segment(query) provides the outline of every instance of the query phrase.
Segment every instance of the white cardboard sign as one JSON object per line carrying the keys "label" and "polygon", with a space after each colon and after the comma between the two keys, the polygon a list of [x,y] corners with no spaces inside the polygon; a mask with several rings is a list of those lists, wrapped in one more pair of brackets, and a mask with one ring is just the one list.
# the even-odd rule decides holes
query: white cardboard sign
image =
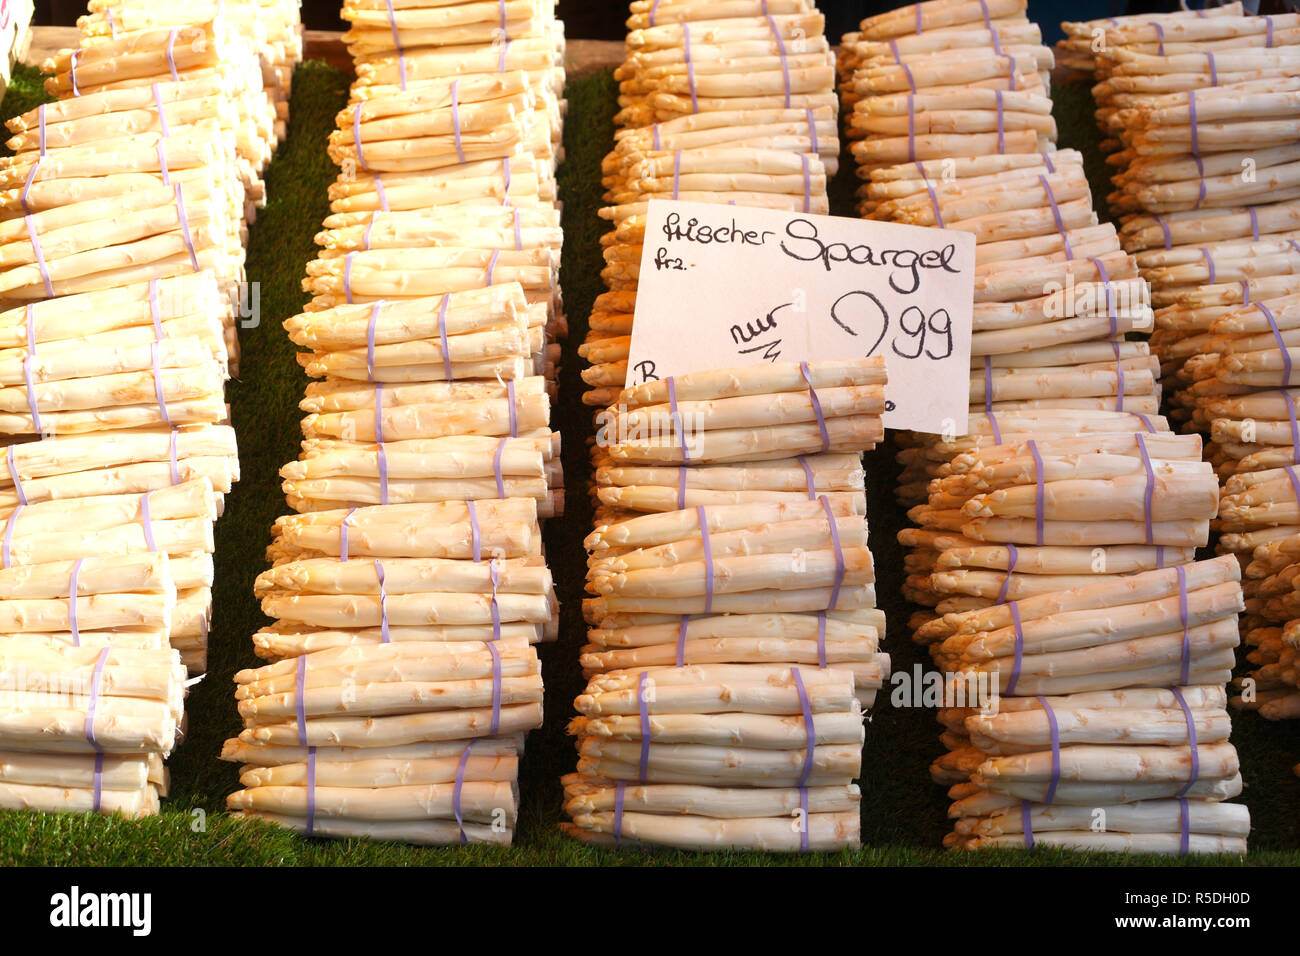
{"label": "white cardboard sign", "polygon": [[791,212],[679,201],[653,200],[649,203],[626,385],[704,370],[778,361],[791,362],[884,354],[888,371],[886,427],[964,435],[968,411],[975,241],[969,233]]}

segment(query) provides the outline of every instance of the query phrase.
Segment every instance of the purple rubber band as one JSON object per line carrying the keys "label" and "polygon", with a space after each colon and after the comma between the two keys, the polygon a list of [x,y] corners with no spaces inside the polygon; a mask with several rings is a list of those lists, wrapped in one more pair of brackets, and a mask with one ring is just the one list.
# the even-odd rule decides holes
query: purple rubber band
{"label": "purple rubber band", "polygon": [[1063,219],[1052,189],[1045,175],[1040,174],[1039,178],[1051,208],[1056,226],[1063,240],[1067,259],[1074,259],[1067,232],[1064,225]]}
{"label": "purple rubber band", "polygon": [[1155,490],[1156,478],[1144,437],[1140,432],[1134,434],[1147,478],[1145,487],[1144,500],[1145,543],[1149,546],[1154,545],[1153,518],[1153,499]]}
{"label": "purple rubber band", "polygon": [[503,43],[499,57],[498,66],[498,73],[506,73],[508,52],[512,41],[507,37]]}
{"label": "purple rubber band", "polygon": [[1014,91],[1016,88],[1016,81],[1015,83],[1017,61],[1015,57],[1011,55],[1006,55],[1008,62],[1008,80],[1009,82],[1008,89]]}
{"label": "purple rubber band", "polygon": [[816,500],[817,495],[813,472],[804,455],[800,455],[795,457],[804,470],[807,494],[810,501]]}
{"label": "purple rubber band", "polygon": [[29,172],[25,180],[24,185],[20,193],[20,203],[25,214],[31,215],[32,210],[28,201],[30,190],[42,160],[39,156]]}
{"label": "purple rubber band", "polygon": [[[1191,661],[1191,647],[1189,629],[1189,613],[1187,583],[1185,569],[1181,564],[1175,567],[1179,588],[1179,603],[1180,621],[1182,629],[1182,642],[1180,664],[1180,684],[1185,685],[1189,681]],[[1295,481],[1293,476],[1293,487]]]}
{"label": "purple rubber band", "polygon": [[93,795],[92,812],[98,813],[101,809],[102,803],[102,783],[104,754],[97,751],[94,757],[93,778]]}
{"label": "purple rubber band", "polygon": [[1096,267],[1102,281],[1105,295],[1107,314],[1109,320],[1111,337],[1118,334],[1117,319],[1113,297],[1112,285],[1105,267],[1101,259],[1097,257],[1089,257],[1089,261]]}
{"label": "purple rubber band", "polygon": [[1035,463],[1036,505],[1035,523],[1036,529],[1036,544],[1040,547],[1044,545],[1045,537],[1045,468],[1035,440],[1031,439],[1026,443]]}
{"label": "purple rubber band", "polygon": [[172,185],[169,172],[164,145],[161,139],[155,144],[155,148],[159,163],[159,167],[162,181],[164,185],[168,186]]}
{"label": "purple rubber band", "polygon": [[451,102],[451,111],[453,126],[454,143],[459,163],[464,164],[466,159],[462,144],[458,96],[458,86],[459,80],[453,80],[450,90]]}
{"label": "purple rubber band", "polygon": [[1258,242],[1260,237],[1257,211],[1254,206],[1248,206],[1247,210],[1250,218],[1251,224],[1252,239]]}
{"label": "purple rubber band", "polygon": [[654,27],[656,24],[656,15],[659,4],[662,0],[653,0],[648,19],[649,26]]}
{"label": "purple rubber band", "polygon": [[1186,856],[1189,852],[1190,842],[1190,824],[1188,800],[1184,797],[1179,797],[1180,815],[1180,855]]}
{"label": "purple rubber band", "polygon": [[1008,564],[1005,577],[1001,586],[995,604],[1001,604],[1006,603],[1013,577],[1014,572],[1018,562],[1018,550],[1015,545],[1008,543],[1008,549],[1009,553]]}
{"label": "purple rubber band", "polygon": [[36,394],[35,384],[31,366],[34,359],[33,354],[29,354],[23,358],[23,368],[29,411],[33,421],[33,430],[38,433],[44,433],[38,407],[38,398]]}
{"label": "purple rubber band", "polygon": [[172,484],[176,485],[181,483],[181,479],[178,458],[178,431],[174,426],[169,433],[169,465]]}
{"label": "purple rubber band", "polygon": [[375,387],[374,408],[374,430],[376,442],[382,446],[384,442],[383,407],[383,386],[377,383]]}
{"label": "purple rubber band", "polygon": [[1192,157],[1198,169],[1198,196],[1192,209],[1196,210],[1200,208],[1207,195],[1207,186],[1204,174],[1204,165],[1200,156],[1194,153]]}
{"label": "purple rubber band", "polygon": [[656,123],[651,126],[653,150],[657,151],[661,151],[662,149],[659,125],[660,124]]}
{"label": "purple rubber band", "polygon": [[166,336],[162,326],[158,295],[158,279],[154,278],[149,281],[149,304],[151,321],[154,328],[156,341],[162,341]]}
{"label": "purple rubber band", "polygon": [[[382,212],[391,212],[384,185],[380,175],[374,174],[373,181]],[[372,222],[373,220],[373,212],[372,214]]]}
{"label": "purple rubber band", "polygon": [[1126,389],[1126,383],[1119,341],[1112,341],[1111,343],[1115,358],[1117,386],[1116,406],[1114,411],[1124,412],[1124,397]]}
{"label": "purple rubber band", "polygon": [[1208,273],[1208,284],[1215,284],[1216,280],[1216,271],[1215,264],[1210,251],[1206,246],[1201,248],[1202,255],[1207,267]]}
{"label": "purple rubber band", "polygon": [[1300,464],[1300,423],[1298,423],[1295,412],[1294,404],[1289,395],[1281,391],[1281,395],[1286,405],[1290,425],[1293,447],[1293,464]]}
{"label": "purple rubber band", "polygon": [[806,786],[814,767],[816,732],[811,705],[799,667],[791,667],[792,678],[799,697],[803,720],[806,740],[804,759],[800,775],[796,782],[796,786],[801,788]]}
{"label": "purple rubber band", "polygon": [[345,255],[343,278],[343,289],[346,303],[353,304],[351,284],[351,274],[354,257],[357,253],[354,250]]}
{"label": "purple rubber band", "polygon": [[94,721],[102,689],[103,670],[111,651],[111,647],[104,647],[99,652],[92,673],[92,677],[86,716],[83,731],[86,739],[96,750],[100,749],[94,730]]}
{"label": "purple rubber band", "polygon": [[1163,56],[1165,55],[1164,43],[1164,34],[1162,25],[1157,21],[1153,21],[1149,24],[1156,29],[1158,45],[1158,55]]}
{"label": "purple rubber band", "polygon": [[171,77],[173,82],[179,81],[179,77],[174,57],[174,45],[179,31],[179,27],[173,27],[170,33],[165,51]]}
{"label": "purple rubber band", "polygon": [[378,315],[384,300],[377,300],[371,305],[367,328],[367,355],[366,359],[367,375],[367,380],[371,382],[375,381],[374,367],[376,326]]}
{"label": "purple rubber band", "polygon": [[791,106],[791,85],[786,48],[775,21],[771,15],[764,13],[766,19],[776,42],[781,63],[784,81],[784,107],[788,110]]}
{"label": "purple rubber band", "polygon": [[1218,81],[1216,63],[1213,52],[1206,52],[1211,77],[1211,87],[1218,87]]}
{"label": "purple rubber band", "polygon": [[1004,117],[1003,91],[995,89],[997,109],[997,150],[999,154],[1005,154]]}
{"label": "purple rubber band", "polygon": [[158,118],[162,137],[166,137],[170,135],[167,121],[165,115],[159,83],[155,82],[152,86],[153,97]]}
{"label": "purple rubber band", "polygon": [[466,769],[471,750],[475,742],[471,740],[460,756],[454,782],[452,799],[454,816],[458,826],[460,843],[464,846],[468,841],[464,828],[462,813],[461,798]]}
{"label": "purple rubber band", "polygon": [[47,297],[53,298],[54,294],[51,277],[45,261],[32,215],[24,215],[25,224],[34,253],[34,257],[40,273]]}
{"label": "purple rubber band", "polygon": [[299,746],[306,747],[308,739],[306,724],[305,701],[305,691],[307,663],[307,655],[298,656],[296,668],[295,695],[295,706]]}
{"label": "purple rubber band", "polygon": [[46,104],[42,103],[38,107],[39,156],[43,158],[46,154],[47,148],[46,115]]}
{"label": "purple rubber band", "polygon": [[510,161],[509,157],[503,157],[502,163],[504,184],[503,193],[502,205],[509,205],[509,194],[512,182],[512,174]]}
{"label": "purple rubber band", "polygon": [[818,667],[824,670],[827,666],[826,640],[827,622],[827,612],[824,610],[817,610],[818,628]]}
{"label": "purple rubber band", "polygon": [[493,277],[495,268],[500,255],[500,250],[492,250],[485,274],[485,286],[491,286],[493,283]]}
{"label": "purple rubber band", "polygon": [[397,25],[392,0],[385,0],[390,26],[392,41],[398,57],[400,89],[407,90],[407,80],[404,56]]}
{"label": "purple rubber band", "polygon": [[1242,291],[1242,305],[1248,305],[1252,304],[1250,298],[1250,287],[1248,281],[1243,279],[1239,281]]}
{"label": "purple rubber band", "polygon": [[684,54],[693,113],[699,112],[691,49],[691,40],[689,24],[681,23],[684,36]]}
{"label": "purple rubber band", "polygon": [[1143,425],[1147,431],[1152,434],[1156,434],[1156,430],[1147,415],[1140,413],[1135,413],[1138,418],[1142,421]]}
{"label": "purple rubber band", "polygon": [[365,169],[368,168],[364,159],[361,132],[361,117],[362,103],[358,103],[354,110],[352,127],[359,168]]}
{"label": "purple rubber band", "polygon": [[678,510],[684,510],[686,506],[687,476],[688,469],[683,465],[678,467],[678,475],[677,506]]}
{"label": "purple rubber band", "polygon": [[496,482],[497,496],[500,500],[506,498],[502,468],[502,458],[508,439],[503,437],[499,442],[496,449],[493,460],[494,473]]}
{"label": "purple rubber band", "polygon": [[1165,250],[1169,250],[1173,247],[1171,230],[1160,214],[1154,214],[1153,218],[1163,231],[1164,241],[1164,246]]}
{"label": "purple rubber band", "polygon": [[908,117],[908,162],[916,162],[915,137],[915,121],[914,98],[913,94],[907,95]]}
{"label": "purple rubber band", "polygon": [[499,14],[500,30],[504,40],[507,30],[507,17],[506,0],[499,0]]}
{"label": "purple rubber band", "polygon": [[516,251],[522,251],[524,247],[523,242],[521,228],[521,215],[518,207],[512,207],[513,228],[516,247]]}
{"label": "purple rubber band", "polygon": [[922,26],[922,6],[920,2],[915,5],[915,35],[919,36],[923,33]]}
{"label": "purple rubber band", "polygon": [[481,541],[481,529],[478,521],[476,503],[472,500],[466,500],[466,504],[471,532],[472,560],[476,563],[481,562],[482,558]]}
{"label": "purple rubber band", "polygon": [[75,646],[80,646],[77,603],[77,596],[79,588],[79,574],[84,558],[79,556],[73,563],[70,576],[69,617],[70,631]]}
{"label": "purple rubber band", "polygon": [[1018,605],[1018,601],[1011,601],[1008,606],[1012,620],[1015,638],[1013,668],[1004,693],[1009,696],[1013,696],[1020,676],[1022,664],[1024,645],[1024,634]]}
{"label": "purple rubber band", "polygon": [[1021,818],[1025,849],[1030,850],[1035,849],[1035,842],[1032,827],[1032,818],[1031,805],[1028,800],[1021,800]]}
{"label": "purple rubber band", "polygon": [[28,502],[15,461],[14,445],[10,445],[7,449],[6,454],[6,460],[10,476],[16,492],[18,499],[19,506],[23,506],[28,504]]}
{"label": "purple rubber band", "polygon": [[1295,239],[1289,238],[1286,240],[1291,247],[1294,252],[1300,253],[1300,244]]}
{"label": "purple rubber band", "polygon": [[835,554],[836,571],[828,606],[825,610],[836,610],[839,595],[846,572],[846,565],[838,534],[838,526],[827,496],[823,495],[819,499],[828,521],[831,541]]}
{"label": "purple rubber band", "polygon": [[81,50],[73,50],[70,55],[69,65],[70,73],[70,80],[73,96],[78,98],[81,94],[76,79],[76,63]]}
{"label": "purple rubber band", "polygon": [[352,506],[347,512],[341,522],[340,527],[340,561],[345,562],[349,561],[349,524],[357,508]]}
{"label": "purple rubber band", "polygon": [[808,154],[804,153],[800,153],[799,158],[801,162],[804,188],[804,193],[803,212],[808,214],[811,210],[811,182],[809,158]]}
{"label": "purple rubber band", "polygon": [[140,505],[142,526],[147,549],[150,553],[158,551],[153,537],[151,516],[149,502],[152,491],[143,494],[141,498]]}
{"label": "purple rubber band", "polygon": [[184,203],[182,187],[181,183],[174,183],[174,190],[179,221],[182,231],[182,236],[189,256],[193,271],[198,272],[200,268],[191,234]]}
{"label": "purple rubber band", "polygon": [[1036,698],[1044,710],[1049,724],[1052,759],[1052,769],[1050,781],[1043,802],[1049,806],[1053,803],[1060,782],[1061,772],[1060,738],[1058,722],[1053,709],[1044,696],[1040,695]]}
{"label": "purple rubber band", "polygon": [[680,667],[685,666],[686,660],[686,646],[687,634],[690,617],[684,614],[680,618],[675,660],[675,666]]}
{"label": "purple rubber band", "polygon": [[816,417],[822,441],[821,452],[829,451],[831,444],[827,426],[820,401],[812,381],[809,364],[805,361],[800,363],[800,370],[803,377],[808,386],[811,404]]}
{"label": "purple rubber band", "polygon": [[637,694],[640,725],[640,752],[638,774],[638,782],[643,784],[647,781],[647,777],[651,732],[646,693],[646,685],[649,673],[643,670],[638,677]]}
{"label": "purple rubber band", "polygon": [[509,429],[511,437],[518,437],[518,423],[517,404],[515,386],[513,379],[506,381],[506,386],[509,417]]}
{"label": "purple rubber band", "polygon": [[985,414],[990,423],[994,439],[996,444],[1003,444],[999,426],[993,410],[992,363],[992,357],[987,355],[984,358],[984,382],[985,386],[984,405]]}
{"label": "purple rubber band", "polygon": [[1191,768],[1188,780],[1175,796],[1179,798],[1184,798],[1199,778],[1199,754],[1194,717],[1179,687],[1173,687],[1171,690],[1183,711],[1188,733],[1188,740],[1191,756]]}
{"label": "purple rubber band", "polygon": [[1056,170],[1055,166],[1047,152],[1043,152],[1039,155],[1043,157],[1045,165],[1049,174],[1055,174]]}
{"label": "purple rubber band", "polygon": [[676,201],[679,197],[679,187],[681,159],[681,150],[674,150],[672,198]]}
{"label": "purple rubber band", "polygon": [[922,163],[917,163],[918,168],[921,172],[924,183],[929,196],[936,227],[942,229],[946,228],[941,214],[940,205],[936,194],[932,184],[926,175]]}
{"label": "purple rubber band", "polygon": [[25,506],[19,503],[7,518],[1,555],[3,561],[3,566],[6,570],[12,566],[12,540],[18,518]]}
{"label": "purple rubber band", "polygon": [[705,566],[705,601],[704,614],[712,614],[712,605],[714,593],[714,561],[711,549],[711,541],[708,526],[706,512],[704,506],[697,506],[697,520],[702,542]]}
{"label": "purple rubber band", "polygon": [[1274,42],[1274,28],[1273,17],[1266,14],[1263,18],[1266,24],[1266,49],[1272,49]]}
{"label": "purple rubber band", "polygon": [[[498,598],[498,589],[500,581],[500,573],[497,560],[493,559],[488,565],[491,588],[490,605],[493,633],[491,640],[494,642],[499,640],[501,636],[501,619]],[[497,725],[494,719],[493,733],[497,733]],[[494,677],[499,683],[499,674]],[[499,688],[494,692],[499,696]],[[499,702],[493,708],[499,708]]]}
{"label": "purple rubber band", "polygon": [[385,574],[382,564],[377,558],[373,562],[378,582],[381,617],[381,643],[385,644],[390,643],[389,620],[386,604],[387,596],[385,585]]}
{"label": "purple rubber band", "polygon": [[316,762],[317,748],[313,746],[308,748],[307,761],[307,801],[306,836],[313,836],[315,829],[316,799]]}
{"label": "purple rubber band", "polygon": [[895,41],[891,40],[890,45],[893,52],[896,64],[903,70],[905,79],[912,94],[917,93],[918,89],[909,66],[901,58]]}
{"label": "purple rubber band", "polygon": [[615,844],[617,850],[621,845],[624,804],[626,784],[620,780],[616,785],[615,805],[613,825]]}
{"label": "purple rubber band", "polygon": [[158,405],[162,422],[168,425],[172,424],[166,404],[163,388],[159,352],[160,342],[154,341],[151,345],[151,361],[156,401]]}
{"label": "purple rubber band", "polygon": [[377,443],[377,467],[380,484],[380,496],[382,505],[389,505],[389,484],[387,455],[385,443],[381,441]]}
{"label": "purple rubber band", "polygon": [[1253,306],[1264,315],[1272,333],[1283,361],[1284,369],[1282,387],[1287,388],[1291,387],[1292,365],[1292,360],[1285,342],[1272,311],[1262,302],[1254,302]]}
{"label": "purple rubber band", "polygon": [[809,133],[810,143],[810,152],[815,155],[819,155],[819,142],[814,112],[812,108],[805,109]]}
{"label": "purple rubber band", "polygon": [[439,307],[438,318],[439,340],[445,380],[449,382],[454,381],[448,343],[448,338],[446,326],[446,316],[449,300],[449,293],[443,293]]}
{"label": "purple rubber band", "polygon": [[690,458],[685,433],[684,423],[678,407],[674,376],[667,376],[665,380],[667,385],[670,403],[670,421],[676,430],[678,434],[683,463],[690,463]]}
{"label": "purple rubber band", "polygon": [[105,12],[107,23],[110,29],[111,36],[114,40],[118,38],[118,29],[112,14],[111,9],[106,9]]}

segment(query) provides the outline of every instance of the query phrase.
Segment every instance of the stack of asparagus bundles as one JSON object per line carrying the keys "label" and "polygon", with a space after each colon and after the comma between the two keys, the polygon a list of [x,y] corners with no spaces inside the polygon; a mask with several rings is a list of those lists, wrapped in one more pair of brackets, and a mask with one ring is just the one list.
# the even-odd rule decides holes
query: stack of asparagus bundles
{"label": "stack of asparagus bundles", "polygon": [[78,27],[86,36],[116,39],[123,34],[154,27],[183,27],[220,16],[250,42],[260,61],[263,90],[275,109],[274,135],[277,142],[283,139],[287,128],[291,80],[294,68],[302,59],[302,28],[297,0],[252,0],[228,4],[223,0],[201,0],[197,3],[176,4],[167,0],[88,0],[88,14],[78,19]]}
{"label": "stack of asparagus bundles", "polygon": [[[121,813],[135,818],[157,812],[159,798],[167,793],[167,776],[162,763],[182,732],[186,671],[176,650],[168,646],[168,632],[177,609],[176,590],[166,553],[107,553],[59,559],[43,553],[33,562],[9,563],[10,545],[6,537],[6,561],[0,573],[0,781],[0,809]],[[28,516],[27,523],[61,522],[61,512]],[[12,547],[31,558],[32,539]]]}
{"label": "stack of asparagus bundles", "polygon": [[827,214],[826,182],[837,168],[839,148],[833,56],[824,33],[824,18],[808,0],[636,0],[630,4],[625,62],[615,71],[621,87],[614,149],[602,162],[602,182],[609,205],[599,213],[615,227],[602,237],[606,265],[601,276],[610,292],[598,297],[580,353],[590,365],[581,375],[590,388],[583,401],[600,408],[613,404],[625,382],[648,205],[651,199],[675,199]]}
{"label": "stack of asparagus bundles", "polygon": [[562,113],[561,33],[549,2],[387,3],[360,0],[344,6],[358,77],[328,148],[341,173],[331,190],[331,210],[302,287],[314,298],[284,325],[312,382],[303,401],[303,452],[280,471],[291,514],[276,520],[267,570],[254,587],[272,624],[254,635],[254,650],[267,664],[235,675],[243,732],[223,749],[223,759],[241,764],[242,789],[228,797],[229,808],[309,835],[400,840],[420,844],[512,841],[518,809],[518,764],[525,736],[542,721],[542,670],[533,643],[555,638],[557,601],[542,551],[539,519],[558,514],[564,505],[558,434],[548,427],[562,312],[557,276],[561,241],[554,180]]}
{"label": "stack of asparagus bundles", "polygon": [[993,607],[949,614],[923,628],[937,662],[967,693],[940,713],[948,753],[933,764],[932,777],[949,788],[954,829],[944,842],[954,849],[1047,845],[1103,850],[1169,853],[1244,852],[1250,823],[1246,807],[1222,803],[1241,792],[1241,779],[1222,686],[1230,677],[1238,641],[1236,618],[1243,605],[1237,560],[1227,556],[1056,591]]}
{"label": "stack of asparagus bundles", "polygon": [[1147,40],[1136,47],[1138,52],[1159,53],[1161,48],[1170,53],[1196,52],[1199,44],[1231,45],[1229,38],[1241,35],[1233,32],[1222,34],[1223,24],[1197,24],[1198,20],[1229,18],[1233,22],[1228,30],[1240,30],[1241,26],[1236,21],[1243,15],[1243,3],[1233,2],[1193,10],[1179,9],[1166,13],[1143,13],[1082,22],[1063,22],[1061,26],[1065,38],[1056,44],[1057,63],[1073,71],[1092,77],[1098,72],[1097,52],[1111,38],[1106,31],[1150,27],[1142,32]]}
{"label": "stack of asparagus bundles", "polygon": [[858,845],[862,717],[889,673],[889,657],[878,650],[885,620],[875,606],[874,571],[867,543],[861,454],[882,438],[884,364],[879,358],[760,366],[696,373],[626,389],[607,412],[598,438],[596,528],[586,541],[590,553],[584,613],[590,627],[580,663],[589,682],[569,731],[578,739],[578,771],[564,778],[568,834],[595,845],[656,844],[691,849],[829,850]]}

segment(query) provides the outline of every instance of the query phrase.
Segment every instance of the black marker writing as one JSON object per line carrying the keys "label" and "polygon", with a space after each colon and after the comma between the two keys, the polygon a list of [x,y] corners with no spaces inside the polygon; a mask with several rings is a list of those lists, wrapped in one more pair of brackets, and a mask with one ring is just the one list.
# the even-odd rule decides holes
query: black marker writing
{"label": "black marker writing", "polygon": [[941,249],[920,251],[909,249],[877,249],[865,244],[851,246],[841,242],[825,243],[820,239],[816,224],[809,219],[797,218],[786,224],[786,238],[780,242],[780,249],[791,258],[806,262],[820,261],[828,273],[834,264],[843,263],[891,268],[888,278],[889,286],[900,294],[911,294],[919,289],[922,271],[940,270],[955,274],[961,271],[951,264],[956,252],[955,245],[950,244]]}

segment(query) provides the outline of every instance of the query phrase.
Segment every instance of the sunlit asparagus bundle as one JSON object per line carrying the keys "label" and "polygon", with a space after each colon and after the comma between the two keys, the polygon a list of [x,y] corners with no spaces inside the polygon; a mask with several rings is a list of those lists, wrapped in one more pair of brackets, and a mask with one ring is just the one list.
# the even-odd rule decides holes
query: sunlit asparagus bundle
{"label": "sunlit asparagus bundle", "polygon": [[751,848],[784,851],[830,850],[858,844],[857,790],[850,781],[860,773],[863,726],[851,672],[784,665],[700,665],[612,671],[593,678],[575,704],[580,714],[568,728],[578,740],[578,773],[565,778],[566,808],[573,822],[563,827],[573,837],[602,845],[618,845],[623,839],[693,849]]}
{"label": "sunlit asparagus bundle", "polygon": [[177,652],[164,640],[176,605],[176,591],[165,552],[109,555],[18,565],[6,561],[0,573],[0,630],[0,746],[6,755],[0,777],[0,805],[7,809],[120,813],[137,817],[157,812],[159,796],[168,788],[161,758],[169,754],[180,733],[186,671]]}
{"label": "sunlit asparagus bundle", "polygon": [[178,6],[165,0],[90,0],[87,15],[77,20],[83,36],[117,38],[123,34],[160,26],[183,26],[220,16],[253,44],[262,63],[263,88],[276,110],[274,133],[277,139],[283,139],[287,126],[289,97],[292,72],[302,58],[302,31],[298,4],[289,0],[260,0],[256,2],[226,5],[222,0]]}
{"label": "sunlit asparagus bundle", "polygon": [[[408,641],[324,649],[236,674],[238,707],[246,729],[224,747],[222,758],[242,763],[241,790],[228,797],[229,808],[313,835],[391,838],[417,843],[510,842],[517,813],[517,737],[541,724],[541,665],[527,639],[502,636],[498,639],[443,642]],[[287,586],[333,593],[340,587],[356,590],[366,572],[394,609],[428,571],[417,558],[385,560],[386,575],[376,578],[378,562],[323,560],[279,567],[259,577],[260,590],[271,595]],[[454,573],[488,578],[488,563],[448,562],[465,566]],[[501,575],[527,587],[528,568],[514,566]]]}

